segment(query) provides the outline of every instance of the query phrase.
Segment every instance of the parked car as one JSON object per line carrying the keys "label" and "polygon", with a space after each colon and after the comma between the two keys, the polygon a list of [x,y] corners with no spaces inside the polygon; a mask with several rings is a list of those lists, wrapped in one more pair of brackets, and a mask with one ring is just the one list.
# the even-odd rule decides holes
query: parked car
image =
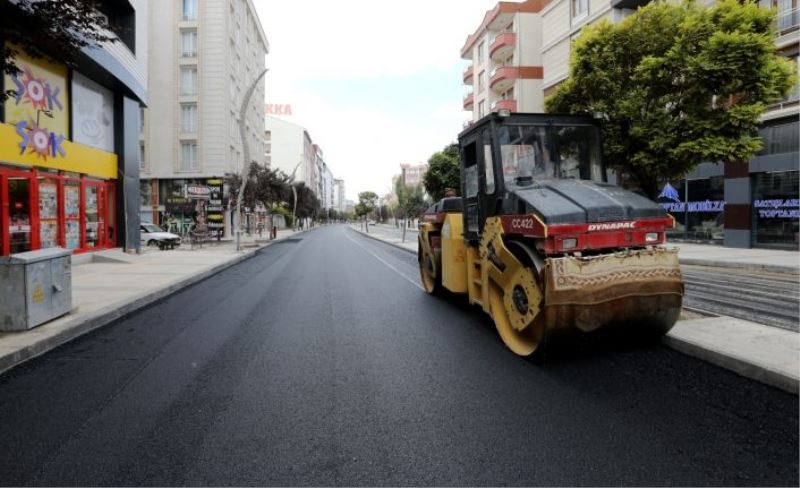
{"label": "parked car", "polygon": [[140,226],[141,243],[149,247],[157,247],[162,250],[167,249],[172,249],[176,246],[179,246],[181,242],[180,236],[169,232],[164,231],[154,224],[146,223]]}

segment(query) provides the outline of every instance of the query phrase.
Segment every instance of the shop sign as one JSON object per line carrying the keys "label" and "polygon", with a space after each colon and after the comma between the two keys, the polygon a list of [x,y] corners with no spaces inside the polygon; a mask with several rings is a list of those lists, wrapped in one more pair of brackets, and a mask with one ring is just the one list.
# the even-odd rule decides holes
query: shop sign
{"label": "shop sign", "polygon": [[759,218],[789,218],[793,219],[800,218],[800,199],[768,199],[764,200],[755,200],[753,206],[758,209],[758,214]]}
{"label": "shop sign", "polygon": [[221,233],[224,227],[223,183],[223,179],[209,179],[206,181],[209,192],[209,199],[207,209],[207,224],[209,229],[216,232]]}
{"label": "shop sign", "polygon": [[670,213],[682,213],[688,211],[689,213],[716,212],[724,212],[725,201],[721,200],[712,201],[710,200],[706,200],[704,201],[683,202],[671,203],[661,203],[660,206]]}
{"label": "shop sign", "polygon": [[68,129],[68,106],[66,80],[67,76],[66,67],[43,60],[35,60],[20,52],[14,60],[21,72],[13,75],[5,74],[5,86],[11,93],[4,105],[5,121],[15,127],[20,151],[19,155],[31,154],[41,159],[67,157],[64,143]]}
{"label": "shop sign", "polygon": [[166,198],[165,207],[167,213],[176,213],[189,214],[193,213],[195,208],[194,204],[190,199],[182,197],[173,197],[175,196]]}
{"label": "shop sign", "polygon": [[211,192],[210,188],[206,186],[196,185],[187,185],[186,190],[186,194],[187,198],[194,199],[209,199]]}

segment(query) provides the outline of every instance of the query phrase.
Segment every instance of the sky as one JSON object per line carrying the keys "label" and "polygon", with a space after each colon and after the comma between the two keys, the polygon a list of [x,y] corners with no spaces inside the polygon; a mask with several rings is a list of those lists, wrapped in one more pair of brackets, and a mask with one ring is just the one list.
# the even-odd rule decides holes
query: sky
{"label": "sky", "polygon": [[461,74],[468,62],[460,58],[460,51],[467,37],[480,25],[486,12],[497,4],[497,0],[405,0],[397,3],[384,0],[253,0],[270,45],[270,52],[267,58],[266,103],[292,105],[292,117],[283,117],[307,129],[313,141],[321,147],[325,160],[336,178],[344,178],[348,199],[357,200],[358,192],[371,190],[381,195],[391,192],[391,177],[400,172],[400,163],[421,163],[456,139],[470,113],[463,110],[462,99],[468,90],[461,82]]}

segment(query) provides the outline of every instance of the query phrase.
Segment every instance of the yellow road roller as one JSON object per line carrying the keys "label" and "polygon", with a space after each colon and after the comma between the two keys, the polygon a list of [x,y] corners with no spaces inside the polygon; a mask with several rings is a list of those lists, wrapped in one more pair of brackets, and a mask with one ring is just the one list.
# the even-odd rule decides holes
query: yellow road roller
{"label": "yellow road roller", "polygon": [[419,221],[418,261],[422,285],[428,294],[459,293],[491,316],[502,340],[512,352],[522,356],[532,355],[552,331],[569,330],[589,333],[602,328],[625,326],[655,334],[664,334],[674,325],[680,313],[684,287],[676,250],[664,248],[665,230],[674,226],[674,220],[658,204],[638,194],[608,183],[602,160],[600,130],[593,118],[567,115],[493,113],[474,123],[459,135],[461,197],[447,197],[430,207]]}

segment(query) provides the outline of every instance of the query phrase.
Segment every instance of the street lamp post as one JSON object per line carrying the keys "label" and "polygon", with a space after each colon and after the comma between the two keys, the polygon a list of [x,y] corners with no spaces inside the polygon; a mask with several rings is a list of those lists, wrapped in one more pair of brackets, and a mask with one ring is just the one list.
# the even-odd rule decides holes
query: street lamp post
{"label": "street lamp post", "polygon": [[268,70],[266,67],[253,82],[244,96],[240,109],[239,118],[239,131],[242,142],[243,152],[242,170],[241,179],[242,183],[237,198],[237,214],[236,237],[236,250],[240,251],[240,238],[242,223],[242,204],[248,178],[249,164],[250,157],[249,152],[249,147],[247,142],[246,127],[245,119],[249,102],[256,87],[260,80],[264,77]]}
{"label": "street lamp post", "polygon": [[293,193],[294,203],[293,201],[292,224],[293,228],[296,228],[296,217],[297,197],[297,193],[296,188],[294,182],[296,172],[303,160],[301,159],[292,171],[290,179],[290,185]]}

